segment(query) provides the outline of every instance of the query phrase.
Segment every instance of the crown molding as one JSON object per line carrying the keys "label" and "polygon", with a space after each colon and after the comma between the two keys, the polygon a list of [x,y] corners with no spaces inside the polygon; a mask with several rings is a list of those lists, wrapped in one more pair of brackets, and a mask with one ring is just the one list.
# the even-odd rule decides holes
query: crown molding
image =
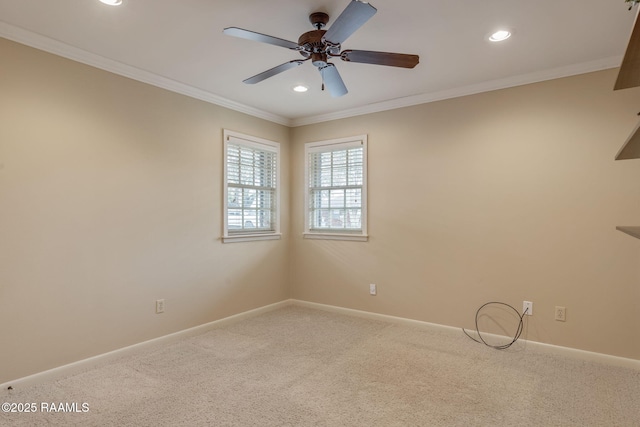
{"label": "crown molding", "polygon": [[64,43],[12,25],[0,20],[0,36],[7,39],[75,61],[135,80],[223,107],[259,118],[290,127],[291,123],[290,119],[236,102],[195,87],[186,84],[97,55]]}
{"label": "crown molding", "polygon": [[622,60],[622,55],[563,67],[483,82],[476,84],[440,91],[420,94],[380,102],[360,107],[323,114],[291,119],[233,101],[198,88],[82,50],[58,41],[0,21],[0,36],[13,41],[116,74],[226,108],[289,127],[297,127],[396,109],[513,87],[619,67]]}
{"label": "crown molding", "polygon": [[552,69],[494,80],[447,90],[416,95],[376,103],[361,107],[353,108],[321,115],[310,116],[291,120],[290,127],[296,127],[374,113],[438,101],[529,84],[619,67],[623,56],[615,56],[598,60]]}

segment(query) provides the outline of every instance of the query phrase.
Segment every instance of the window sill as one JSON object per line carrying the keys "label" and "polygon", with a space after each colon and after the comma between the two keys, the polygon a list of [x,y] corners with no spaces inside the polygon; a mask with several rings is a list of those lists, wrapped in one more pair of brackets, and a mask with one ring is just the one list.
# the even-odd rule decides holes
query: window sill
{"label": "window sill", "polygon": [[303,234],[303,238],[308,239],[334,240],[368,242],[368,235],[356,234],[349,234],[327,233],[317,233],[305,232]]}
{"label": "window sill", "polygon": [[232,243],[252,241],[273,240],[280,240],[282,235],[279,233],[271,233],[267,234],[250,234],[227,236],[222,236],[222,243]]}

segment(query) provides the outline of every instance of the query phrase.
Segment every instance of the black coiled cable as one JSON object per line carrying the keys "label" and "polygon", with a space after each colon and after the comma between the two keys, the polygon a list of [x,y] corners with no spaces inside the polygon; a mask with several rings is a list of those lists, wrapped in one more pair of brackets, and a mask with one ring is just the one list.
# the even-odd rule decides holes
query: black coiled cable
{"label": "black coiled cable", "polygon": [[[473,337],[463,328],[463,332],[471,339],[476,342],[480,343],[492,348],[499,350],[503,350],[508,348],[516,342],[520,337],[522,333],[524,323],[523,319],[528,309],[527,309],[521,314],[512,306],[508,304],[502,302],[498,302],[492,301],[484,304],[476,311],[475,320],[476,332],[479,339]],[[512,341],[507,344],[501,345],[492,345],[487,343],[483,338],[479,330],[478,321],[479,314],[481,310],[485,307],[491,304],[496,304],[503,305],[512,309],[517,315],[519,319],[518,327],[515,335]]]}

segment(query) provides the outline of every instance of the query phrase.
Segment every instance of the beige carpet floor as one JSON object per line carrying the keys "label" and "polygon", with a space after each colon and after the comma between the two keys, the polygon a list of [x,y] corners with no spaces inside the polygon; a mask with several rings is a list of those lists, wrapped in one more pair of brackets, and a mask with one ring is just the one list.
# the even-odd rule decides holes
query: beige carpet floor
{"label": "beige carpet floor", "polygon": [[[76,403],[80,413],[0,413],[0,426],[22,426],[407,426],[640,426],[640,371],[561,357],[537,352],[533,346],[517,345],[506,351],[497,351],[476,343],[460,333],[367,319],[296,306],[289,306],[163,346],[158,346],[102,364],[96,368],[65,378],[13,391],[2,400],[12,403]],[[81,412],[83,403],[88,404],[88,412]]]}

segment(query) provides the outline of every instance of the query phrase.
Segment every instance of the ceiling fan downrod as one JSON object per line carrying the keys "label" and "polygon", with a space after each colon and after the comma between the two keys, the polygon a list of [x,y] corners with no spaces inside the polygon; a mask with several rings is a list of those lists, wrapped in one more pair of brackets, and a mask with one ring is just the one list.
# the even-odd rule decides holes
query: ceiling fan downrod
{"label": "ceiling fan downrod", "polygon": [[318,30],[320,30],[325,27],[329,20],[329,18],[328,14],[321,12],[314,12],[316,13],[312,13],[309,17],[309,20],[314,27]]}

